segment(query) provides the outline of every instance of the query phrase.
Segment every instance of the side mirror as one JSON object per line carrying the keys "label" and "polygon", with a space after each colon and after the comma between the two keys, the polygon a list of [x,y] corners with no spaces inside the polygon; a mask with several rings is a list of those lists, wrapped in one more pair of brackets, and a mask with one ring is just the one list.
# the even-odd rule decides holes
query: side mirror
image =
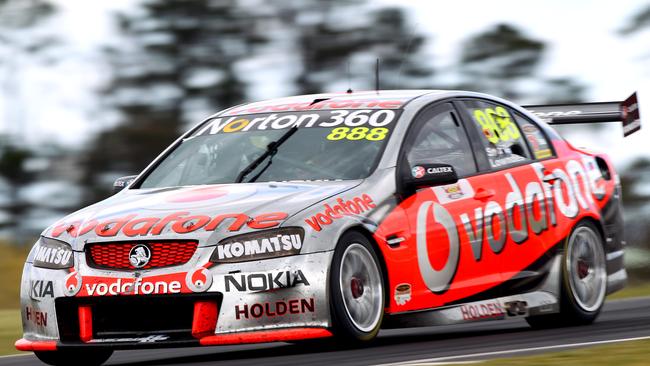
{"label": "side mirror", "polygon": [[409,192],[414,192],[418,189],[423,187],[452,184],[458,182],[458,176],[453,166],[446,164],[417,164],[410,167],[409,175],[402,177],[403,187]]}
{"label": "side mirror", "polygon": [[129,185],[130,185],[133,180],[138,176],[136,175],[132,175],[130,176],[121,177],[117,179],[116,179],[113,185],[113,194],[115,194],[119,192]]}

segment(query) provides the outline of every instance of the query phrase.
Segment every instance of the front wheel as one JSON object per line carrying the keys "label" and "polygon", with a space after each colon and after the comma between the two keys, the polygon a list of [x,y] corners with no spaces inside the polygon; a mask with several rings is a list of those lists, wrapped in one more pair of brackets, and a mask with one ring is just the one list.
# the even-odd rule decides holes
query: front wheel
{"label": "front wheel", "polygon": [[341,237],[338,243],[333,257],[330,280],[331,310],[335,335],[340,339],[362,342],[374,339],[378,333],[384,315],[385,295],[383,276],[377,255],[368,239],[358,232],[348,232]]}
{"label": "front wheel", "polygon": [[538,328],[543,328],[573,325],[583,325],[592,323],[598,316],[604,303],[607,285],[606,262],[602,237],[599,231],[593,223],[584,220],[576,226],[567,240],[565,245],[562,263],[562,276],[560,306],[560,313],[527,318],[528,323],[532,326]]}
{"label": "front wheel", "polygon": [[90,350],[80,351],[59,350],[57,351],[35,351],[34,353],[39,360],[49,365],[57,366],[82,364],[86,366],[99,366],[106,362],[111,356],[113,352],[112,350]]}

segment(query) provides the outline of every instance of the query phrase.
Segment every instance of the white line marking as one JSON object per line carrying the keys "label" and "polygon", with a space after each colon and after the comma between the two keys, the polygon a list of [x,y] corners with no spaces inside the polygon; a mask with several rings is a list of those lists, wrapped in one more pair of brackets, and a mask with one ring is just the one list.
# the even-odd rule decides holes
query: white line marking
{"label": "white line marking", "polygon": [[451,360],[469,358],[511,354],[522,353],[541,350],[559,349],[574,348],[586,346],[624,342],[631,341],[650,339],[650,336],[645,336],[641,337],[627,338],[609,340],[577,343],[547,346],[526,348],[522,349],[509,350],[489,352],[471,354],[467,355],[463,355],[449,356],[425,359],[406,361],[395,363],[375,365],[378,366],[382,366],[413,365],[425,363],[446,361]]}
{"label": "white line marking", "polygon": [[27,353],[23,353],[19,354],[7,355],[0,356],[0,359],[6,358],[19,357],[28,356],[32,354],[31,352]]}

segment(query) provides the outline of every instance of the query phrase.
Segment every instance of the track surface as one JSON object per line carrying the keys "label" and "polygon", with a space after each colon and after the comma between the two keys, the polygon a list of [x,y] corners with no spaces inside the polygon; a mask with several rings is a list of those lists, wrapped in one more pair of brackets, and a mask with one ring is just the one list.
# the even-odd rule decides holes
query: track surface
{"label": "track surface", "polygon": [[[605,341],[650,336],[650,298],[643,298],[608,302],[597,322],[589,326],[547,330],[531,330],[523,319],[485,322],[467,325],[446,326],[384,331],[373,345],[358,349],[345,349],[324,345],[317,346],[293,345],[285,343],[243,346],[125,351],[116,352],[106,365],[152,366],[157,365],[185,365],[189,366],[204,365],[218,366],[225,365],[307,365],[311,366],[326,365],[374,365],[419,360],[446,358],[445,361],[463,361],[496,357],[507,357],[512,354],[479,355],[501,351],[522,350],[518,355],[560,350],[570,344]],[[0,358],[0,366],[7,365],[17,366],[42,365],[33,355]]]}

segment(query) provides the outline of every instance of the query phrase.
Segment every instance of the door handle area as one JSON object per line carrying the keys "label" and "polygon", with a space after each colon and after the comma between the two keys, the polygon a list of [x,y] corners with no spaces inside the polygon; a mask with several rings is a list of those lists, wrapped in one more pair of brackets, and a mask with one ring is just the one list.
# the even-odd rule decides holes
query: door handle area
{"label": "door handle area", "polygon": [[492,189],[485,189],[482,188],[478,189],[474,196],[475,199],[480,200],[486,200],[494,196],[497,193]]}

